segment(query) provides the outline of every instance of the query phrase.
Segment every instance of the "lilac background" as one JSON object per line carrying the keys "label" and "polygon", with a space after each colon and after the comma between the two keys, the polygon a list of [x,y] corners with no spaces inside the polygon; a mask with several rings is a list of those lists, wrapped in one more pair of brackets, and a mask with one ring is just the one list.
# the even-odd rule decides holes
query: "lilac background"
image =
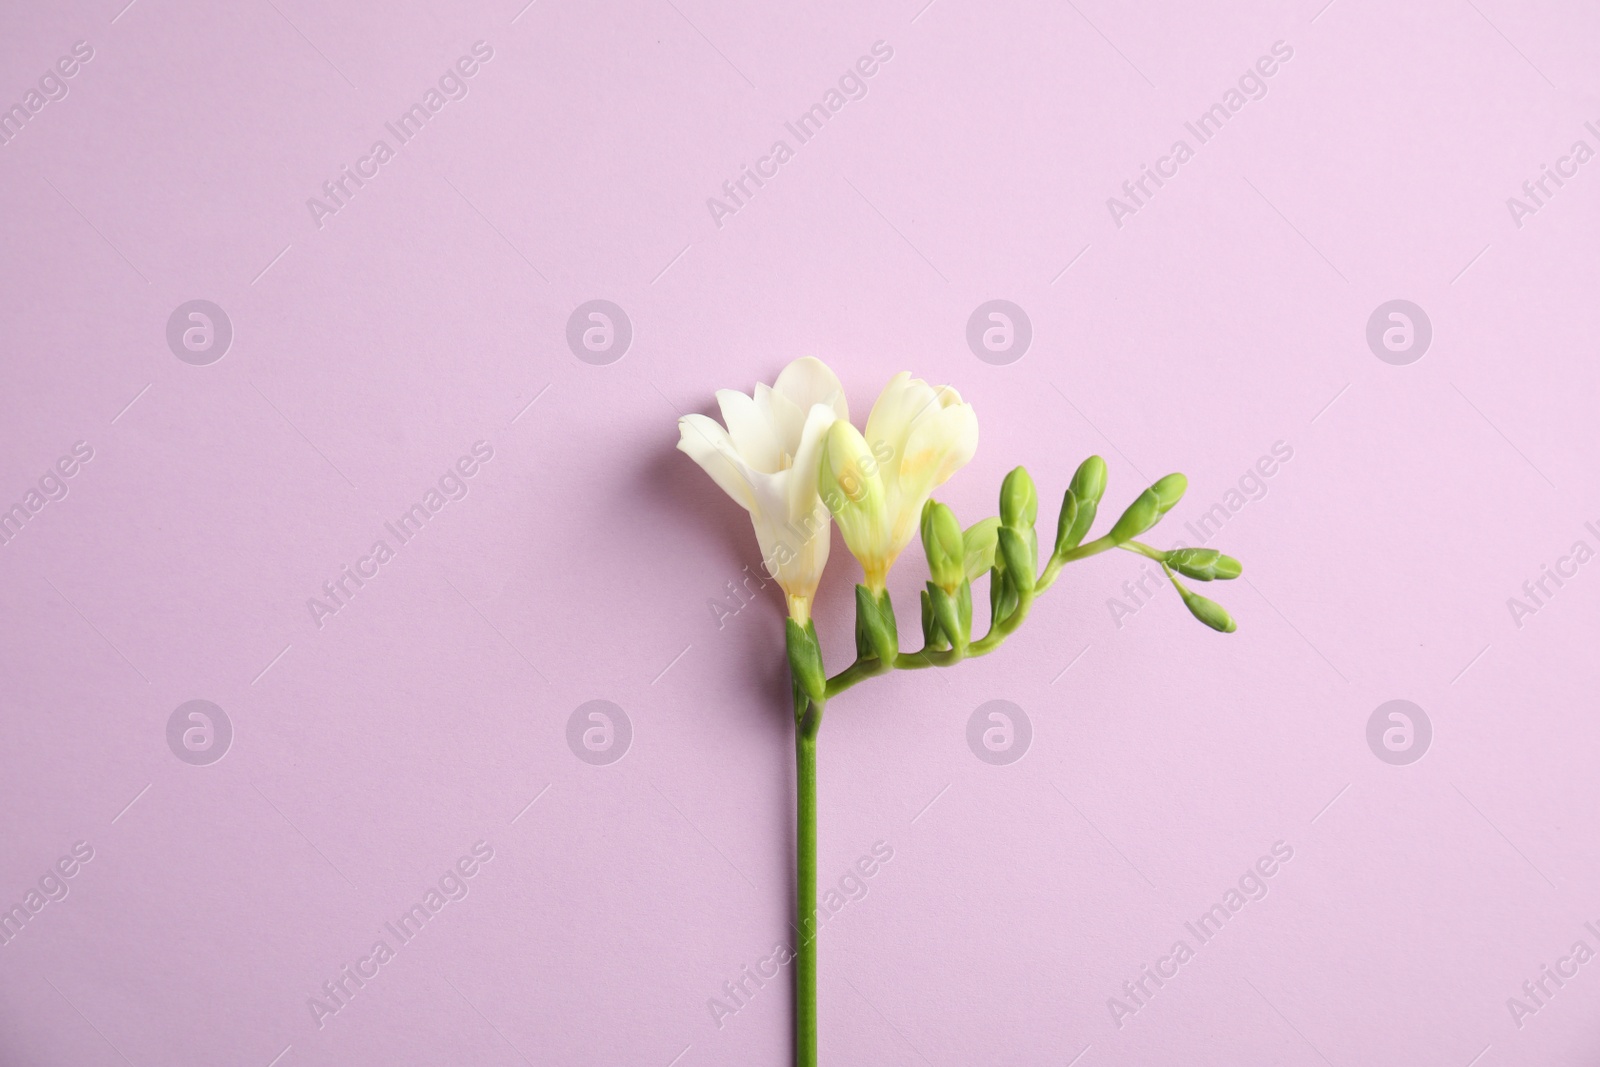
{"label": "lilac background", "polygon": [[[0,153],[5,226],[0,506],[11,507],[80,439],[95,455],[0,553],[5,613],[0,901],[10,908],[80,839],[95,855],[0,953],[0,1061],[8,1065],[783,1064],[790,1040],[787,971],[718,1028],[706,1003],[787,935],[792,772],[775,590],[719,624],[710,606],[758,555],[743,515],[674,447],[674,417],[816,353],[844,378],[858,422],[893,370],[955,384],[980,413],[980,454],[942,494],[969,521],[989,512],[1002,472],[1024,462],[1052,500],[1086,453],[1107,456],[1113,509],[1165,470],[1186,470],[1191,492],[1153,539],[1170,545],[1281,440],[1294,452],[1215,542],[1245,560],[1247,578],[1215,591],[1240,622],[1230,639],[1203,630],[1167,591],[1119,625],[1108,605],[1141,562],[1121,553],[1075,565],[1000,656],[860,687],[832,704],[822,733],[822,878],[830,884],[878,840],[895,854],[823,933],[823,1048],[829,1064],[1582,1064],[1600,1055],[1600,961],[1517,1027],[1505,1002],[1600,920],[1594,703],[1600,564],[1588,564],[1519,628],[1506,602],[1600,522],[1594,436],[1599,160],[1516,226],[1505,202],[1600,121],[1592,4],[1449,0],[1167,5],[877,2],[785,7],[663,0],[595,7],[560,0],[350,5],[115,1],[7,7],[0,17],[0,106],[15,103],[79,40],[95,55]],[[307,1002],[480,839],[495,850],[469,888],[319,1029]],[[306,604],[478,440],[494,458],[338,615],[315,625]],[[1267,87],[1120,229],[1105,205],[1278,40],[1294,49]],[[741,211],[716,226],[705,203],[881,39],[894,57]],[[1106,1005],[1280,839],[1295,853],[1254,901],[1120,1029]],[[480,39],[494,58],[320,229],[305,204]],[[1036,733],[1021,763],[989,767],[966,748],[967,717],[993,698],[1024,707]],[[1018,363],[992,367],[966,348],[966,317],[995,296],[1025,308],[1035,339]],[[620,362],[593,367],[567,350],[567,316],[593,297],[622,305],[636,336]],[[633,748],[609,767],[580,763],[564,740],[572,709],[601,697],[627,710]],[[236,331],[224,359],[192,367],[167,349],[167,316],[195,297],[220,304]],[[1366,347],[1367,316],[1395,297],[1425,308],[1435,337],[1419,363],[1391,367]],[[1390,767],[1366,747],[1368,715],[1395,697],[1426,709],[1435,737],[1419,763]],[[168,716],[196,697],[222,706],[236,733],[220,763],[190,767],[167,747]],[[831,666],[848,660],[853,561],[836,546],[819,619]],[[908,634],[922,562],[913,549],[891,579]]]}

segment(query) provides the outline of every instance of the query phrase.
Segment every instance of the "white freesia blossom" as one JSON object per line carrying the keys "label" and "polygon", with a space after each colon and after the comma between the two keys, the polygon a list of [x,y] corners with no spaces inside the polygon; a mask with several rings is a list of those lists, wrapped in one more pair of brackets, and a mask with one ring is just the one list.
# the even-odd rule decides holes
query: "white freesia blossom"
{"label": "white freesia blossom", "polygon": [[809,620],[811,602],[829,553],[828,511],[818,496],[818,475],[821,445],[831,424],[848,418],[847,402],[838,379],[822,361],[808,356],[788,364],[771,387],[758,383],[753,397],[734,390],[719,390],[716,395],[726,427],[700,413],[681,417],[679,448],[697,462],[729,496],[750,512],[765,567],[786,594],[789,614],[802,624]]}
{"label": "white freesia blossom", "polygon": [[883,590],[890,567],[918,530],[922,508],[933,491],[973,457],[978,443],[978,424],[973,408],[950,386],[935,388],[903,371],[890,380],[873,407],[864,435],[842,419],[831,426],[822,453],[820,493],[837,521],[847,545],[862,565],[868,589]]}

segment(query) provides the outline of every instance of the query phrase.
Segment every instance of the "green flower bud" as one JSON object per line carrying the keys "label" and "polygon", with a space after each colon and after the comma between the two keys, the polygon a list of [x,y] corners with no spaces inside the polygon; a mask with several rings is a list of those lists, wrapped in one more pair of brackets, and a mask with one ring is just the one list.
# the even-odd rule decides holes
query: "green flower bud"
{"label": "green flower bud", "polygon": [[1069,488],[1064,495],[1058,521],[1055,543],[1055,553],[1060,554],[1077,545],[1069,543],[1076,526],[1078,511],[1078,501],[1075,493]]}
{"label": "green flower bud", "polygon": [[1166,563],[1175,570],[1187,577],[1202,581],[1209,581],[1215,579],[1215,564],[1221,554],[1216,550],[1203,548],[1182,548],[1167,552],[1165,558]]}
{"label": "green flower bud", "polygon": [[931,651],[941,651],[951,647],[935,616],[928,589],[923,589],[920,594],[921,617],[925,648]]}
{"label": "green flower bud", "polygon": [[786,632],[788,659],[793,676],[801,691],[815,703],[822,704],[826,695],[826,676],[821,657],[819,644],[814,624],[809,621],[803,626],[790,617],[786,622]]}
{"label": "green flower bud", "polygon": [[961,634],[970,639],[972,619],[972,604],[971,587],[969,581],[963,581],[957,591],[956,598],[958,621]]}
{"label": "green flower bud", "polygon": [[1075,548],[1083,541],[1092,526],[1098,506],[1106,486],[1107,477],[1105,464],[1101,457],[1091,456],[1080,464],[1072,479],[1069,490],[1077,501],[1077,512],[1072,531],[1065,542],[1067,549]]}
{"label": "green flower bud", "polygon": [[1197,594],[1187,591],[1180,586],[1179,590],[1183,595],[1184,602],[1195,618],[1215,630],[1224,633],[1233,633],[1236,629],[1236,624],[1227,611],[1215,602]]}
{"label": "green flower bud", "polygon": [[1159,514],[1164,515],[1181,500],[1187,489],[1187,477],[1181,473],[1172,473],[1159,479],[1150,487],[1159,500]]}
{"label": "green flower bud", "polygon": [[947,506],[930,499],[924,506],[921,519],[921,534],[932,580],[947,593],[953,593],[965,577],[965,546],[962,532],[953,510]]}
{"label": "green flower bud", "polygon": [[876,595],[865,586],[857,584],[856,589],[856,635],[858,656],[864,658],[876,658],[883,670],[893,667],[898,651],[898,641],[895,618],[887,589]]}
{"label": "green flower bud", "polygon": [[990,573],[990,604],[991,624],[997,623],[1010,615],[1016,608],[1019,602],[1016,590],[1007,575],[1002,557],[996,554],[995,563]]}
{"label": "green flower bud", "polygon": [[1036,490],[1032,479],[1024,467],[1018,466],[1007,474],[1002,485],[1000,495],[1000,518],[1002,524],[1017,530],[1032,528],[1036,522],[1038,502]]}
{"label": "green flower bud", "polygon": [[937,585],[930,582],[926,590],[935,620],[942,633],[949,637],[954,647],[964,652],[968,641],[967,635],[961,628],[958,609],[955,598]]}
{"label": "green flower bud", "polygon": [[1238,577],[1243,568],[1236,559],[1223,555],[1218,550],[1202,548],[1184,548],[1166,552],[1166,562],[1171,567],[1187,577],[1201,581]]}
{"label": "green flower bud", "polygon": [[1019,597],[1031,595],[1035,580],[1034,565],[1028,541],[1024,536],[1008,526],[1002,526],[998,532],[998,556],[1004,560],[1006,578]]}
{"label": "green flower bud", "polygon": [[1147,488],[1122,514],[1107,535],[1107,538],[1115,544],[1122,544],[1138,536],[1156,524],[1161,516],[1161,500],[1153,488]]}
{"label": "green flower bud", "polygon": [[967,529],[963,535],[965,575],[968,581],[975,580],[990,569],[994,564],[1000,518],[990,517],[980,521]]}
{"label": "green flower bud", "polygon": [[824,439],[819,464],[817,489],[821,499],[833,516],[848,547],[861,564],[868,584],[881,590],[893,560],[887,538],[890,527],[887,493],[877,459],[861,434],[847,420],[839,419],[833,423]]}

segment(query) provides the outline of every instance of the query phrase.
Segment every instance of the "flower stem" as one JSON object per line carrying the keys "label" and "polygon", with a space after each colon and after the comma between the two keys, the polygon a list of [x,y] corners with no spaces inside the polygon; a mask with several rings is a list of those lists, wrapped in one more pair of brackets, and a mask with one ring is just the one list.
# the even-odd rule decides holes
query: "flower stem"
{"label": "flower stem", "polygon": [[818,1035],[817,1022],[817,953],[815,921],[817,888],[816,875],[817,812],[816,807],[816,723],[818,717],[815,713],[796,721],[797,780],[797,859],[795,1004],[795,1067],[816,1067]]}

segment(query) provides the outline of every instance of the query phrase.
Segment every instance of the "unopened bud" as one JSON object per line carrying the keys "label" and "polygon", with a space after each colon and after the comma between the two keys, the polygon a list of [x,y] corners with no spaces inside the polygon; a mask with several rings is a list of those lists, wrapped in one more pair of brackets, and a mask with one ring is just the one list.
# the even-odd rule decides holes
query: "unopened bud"
{"label": "unopened bud", "polygon": [[1196,619],[1215,630],[1224,633],[1233,633],[1236,629],[1236,624],[1227,611],[1215,602],[1207,598],[1180,588],[1185,604]]}
{"label": "unopened bud", "polygon": [[1000,518],[989,517],[974,524],[963,533],[964,563],[965,575],[968,581],[975,580],[994,566]]}
{"label": "unopened bud", "polygon": [[948,593],[953,593],[965,578],[965,549],[962,531],[953,510],[941,503],[930,500],[924,506],[921,519],[921,534],[931,576],[934,583]]}
{"label": "unopened bud", "polygon": [[1075,529],[1078,512],[1078,503],[1076,494],[1069,488],[1064,495],[1058,521],[1055,543],[1055,552],[1059,554],[1077,546],[1070,540]]}
{"label": "unopened bud", "polygon": [[1106,536],[1113,544],[1122,544],[1138,536],[1156,524],[1161,516],[1161,505],[1160,498],[1153,488],[1147,488],[1123,513]]}
{"label": "unopened bud", "polygon": [[941,632],[957,650],[964,653],[968,640],[967,634],[962,630],[956,598],[934,583],[929,583],[926,591],[934,618]]}
{"label": "unopened bud", "polygon": [[847,420],[839,419],[830,426],[821,451],[817,484],[820,497],[833,516],[849,549],[862,565],[867,584],[875,589],[883,589],[893,558],[887,535],[890,526],[885,488],[877,459],[861,434]]}
{"label": "unopened bud", "polygon": [[1034,566],[1028,542],[1022,534],[1007,526],[1002,526],[998,532],[998,554],[1004,561],[1007,580],[1019,596],[1031,595],[1035,581]]}
{"label": "unopened bud", "polygon": [[887,590],[876,593],[859,583],[856,587],[857,614],[856,619],[856,634],[858,658],[877,658],[881,668],[886,670],[893,667],[898,651],[898,640],[895,619]]}
{"label": "unopened bud", "polygon": [[1066,542],[1068,548],[1074,548],[1083,541],[1093,524],[1099,503],[1106,487],[1107,476],[1105,463],[1100,456],[1091,456],[1080,464],[1072,479],[1069,490],[1076,500],[1077,512],[1072,530]]}
{"label": "unopened bud", "polygon": [[1242,571],[1242,565],[1232,557],[1226,556],[1214,549],[1198,548],[1184,548],[1166,552],[1166,563],[1175,570],[1187,577],[1201,581],[1236,578]]}
{"label": "unopened bud", "polygon": [[928,588],[920,591],[921,618],[925,649],[931,651],[941,651],[951,646],[935,616]]}
{"label": "unopened bud", "polygon": [[814,624],[808,621],[804,626],[791,618],[786,620],[787,649],[789,662],[796,684],[812,701],[820,705],[826,697],[826,677]]}
{"label": "unopened bud", "polygon": [[1024,467],[1018,466],[1008,473],[1003,482],[1000,493],[1000,516],[1002,524],[1018,531],[1034,527],[1037,515],[1037,493],[1032,479]]}
{"label": "unopened bud", "polygon": [[1171,473],[1157,480],[1150,488],[1157,496],[1159,503],[1159,514],[1164,515],[1181,500],[1187,489],[1187,477],[1181,473]]}

